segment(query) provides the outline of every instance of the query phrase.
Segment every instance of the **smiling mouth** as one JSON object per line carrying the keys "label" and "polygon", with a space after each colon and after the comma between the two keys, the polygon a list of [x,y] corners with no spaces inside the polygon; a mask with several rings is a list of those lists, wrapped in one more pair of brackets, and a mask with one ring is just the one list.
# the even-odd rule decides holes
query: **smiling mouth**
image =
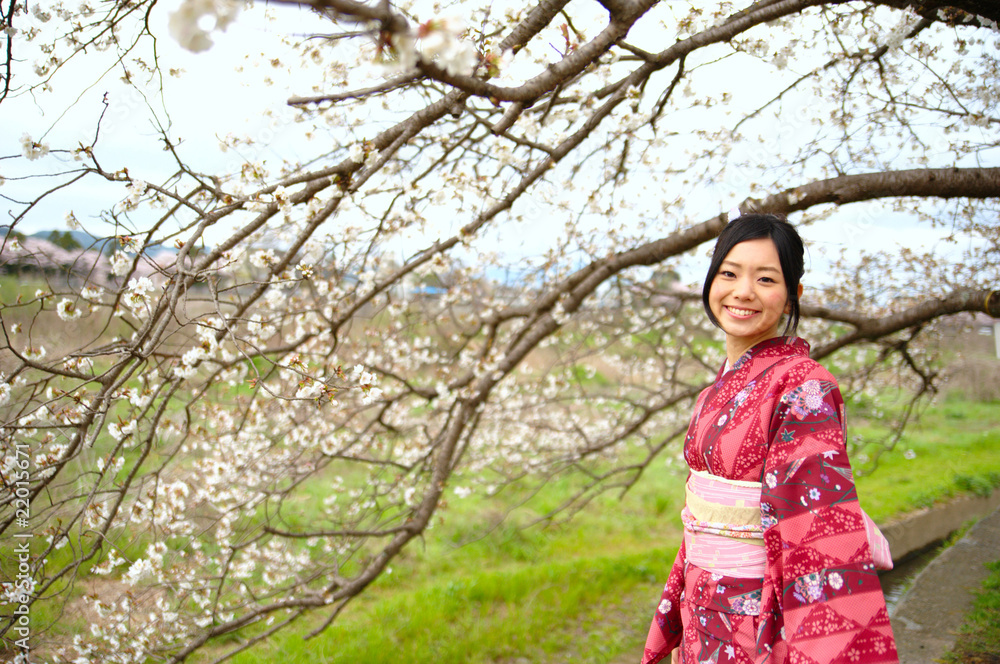
{"label": "smiling mouth", "polygon": [[737,316],[746,317],[758,313],[757,311],[751,310],[741,309],[729,306],[726,306],[727,311]]}

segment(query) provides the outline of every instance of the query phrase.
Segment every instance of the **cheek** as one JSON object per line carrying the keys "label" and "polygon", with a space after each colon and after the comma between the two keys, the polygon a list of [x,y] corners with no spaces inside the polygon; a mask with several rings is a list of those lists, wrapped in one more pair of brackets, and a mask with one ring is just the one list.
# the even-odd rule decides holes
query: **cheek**
{"label": "cheek", "polygon": [[716,283],[717,282],[713,281],[709,289],[708,296],[709,302],[712,302],[717,299],[717,290]]}
{"label": "cheek", "polygon": [[723,296],[721,289],[717,287],[714,282],[709,293],[709,304],[713,310],[720,309],[721,307],[721,300]]}
{"label": "cheek", "polygon": [[783,295],[781,296],[776,296],[773,301],[774,309],[778,311],[783,314],[789,313],[790,309],[790,300]]}

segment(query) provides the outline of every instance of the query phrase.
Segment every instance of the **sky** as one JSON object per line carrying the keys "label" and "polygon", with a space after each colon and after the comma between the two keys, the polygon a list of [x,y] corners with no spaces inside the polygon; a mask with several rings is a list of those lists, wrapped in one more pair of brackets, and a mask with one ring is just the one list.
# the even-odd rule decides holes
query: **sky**
{"label": "sky", "polygon": [[[103,112],[97,153],[105,170],[117,170],[128,165],[132,176],[151,182],[164,180],[177,168],[165,151],[150,117],[152,110],[159,122],[172,127],[181,144],[177,150],[197,170],[212,172],[223,168],[238,169],[239,159],[235,153],[220,151],[219,139],[230,133],[281,141],[281,127],[264,117],[268,108],[290,120],[292,114],[284,102],[296,91],[288,77],[276,76],[274,86],[265,94],[259,93],[260,59],[247,54],[246,43],[281,55],[285,48],[260,11],[244,13],[228,31],[215,34],[216,43],[208,53],[188,53],[167,35],[166,18],[180,0],[169,0],[153,9],[151,24],[163,36],[155,43],[160,61],[184,74],[164,77],[164,96],[154,94],[156,81],[150,82],[148,96],[121,81],[122,68],[115,67],[109,51],[103,60],[91,52],[86,58],[70,62],[52,83],[52,91],[7,98],[0,106],[0,126],[14,128],[0,132],[0,157],[19,155],[23,133],[54,147],[92,144],[97,120]],[[88,177],[86,187],[78,186],[44,206],[44,214],[29,214],[21,228],[26,233],[65,226],[64,216],[71,208],[86,227],[86,219],[99,213],[109,201],[126,197],[125,183],[96,184],[98,180]],[[63,169],[73,169],[73,160],[66,154],[53,154],[34,162],[0,158],[0,176],[6,179],[0,194],[22,201],[52,185],[50,181],[18,180],[18,176],[49,171],[60,161]],[[0,199],[0,214],[20,207]],[[292,8],[279,7],[276,13],[290,16]],[[245,75],[235,73],[236,66],[244,66]],[[142,74],[132,68],[138,81]]]}

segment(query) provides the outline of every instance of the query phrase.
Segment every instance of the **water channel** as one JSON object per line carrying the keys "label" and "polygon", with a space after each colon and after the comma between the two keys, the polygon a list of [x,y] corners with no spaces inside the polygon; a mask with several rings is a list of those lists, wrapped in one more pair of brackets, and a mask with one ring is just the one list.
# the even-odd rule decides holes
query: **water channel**
{"label": "water channel", "polygon": [[889,614],[892,615],[897,604],[910,588],[915,577],[932,561],[939,555],[944,548],[944,541],[936,541],[917,551],[910,553],[901,560],[894,563],[893,569],[885,571],[879,573],[879,578],[885,597]]}
{"label": "water channel", "polygon": [[878,574],[885,594],[890,615],[894,614],[897,605],[911,587],[916,576],[946,548],[945,542],[964,526],[970,526],[1000,508],[1000,489],[987,496],[972,496],[958,499],[912,515],[902,520],[880,526],[892,549],[901,553],[900,559],[894,562],[894,569]]}

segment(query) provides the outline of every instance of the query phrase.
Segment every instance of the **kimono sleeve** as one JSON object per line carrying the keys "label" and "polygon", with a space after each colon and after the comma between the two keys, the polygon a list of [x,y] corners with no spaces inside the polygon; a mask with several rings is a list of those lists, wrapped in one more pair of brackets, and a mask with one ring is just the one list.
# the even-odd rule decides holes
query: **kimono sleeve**
{"label": "kimono sleeve", "polygon": [[667,658],[673,649],[679,645],[683,631],[680,613],[680,600],[684,585],[684,565],[686,558],[685,548],[682,542],[679,549],[650,626],[643,654],[642,664],[655,664]]}
{"label": "kimono sleeve", "polygon": [[774,642],[787,649],[787,661],[822,664],[898,662],[887,609],[872,557],[848,459],[842,423],[844,403],[834,379],[816,364],[814,370],[781,395],[772,422],[773,437],[763,480],[761,509],[768,557],[765,582],[772,590],[770,613],[781,634]]}

